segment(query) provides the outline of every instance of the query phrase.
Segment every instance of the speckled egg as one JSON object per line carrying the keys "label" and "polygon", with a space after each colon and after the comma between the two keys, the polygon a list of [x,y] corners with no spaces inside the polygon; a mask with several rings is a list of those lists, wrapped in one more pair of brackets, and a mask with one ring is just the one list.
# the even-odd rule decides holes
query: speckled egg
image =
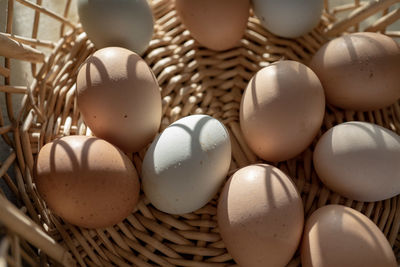
{"label": "speckled egg", "polygon": [[34,181],[40,195],[52,211],[69,223],[88,228],[101,228],[111,226],[121,221],[133,211],[138,201],[140,186],[137,173],[133,164],[123,152],[108,142],[95,137],[79,136],[66,136],[49,143],[42,147],[37,158]]}
{"label": "speckled egg", "polygon": [[220,233],[228,251],[239,265],[249,267],[272,266],[286,266],[293,256],[299,244],[303,229],[304,215],[302,200],[292,180],[278,168],[265,164],[258,164],[245,167],[235,172],[225,185],[219,199],[217,213],[218,224]]}
{"label": "speckled egg", "polygon": [[383,34],[368,32],[350,34],[339,37],[329,42],[319,49],[312,59],[310,66],[318,76],[325,90],[327,102],[335,106],[345,109],[365,111],[383,108],[392,104],[400,98],[400,77],[399,73],[400,65],[400,46],[391,38]]}
{"label": "speckled egg", "polygon": [[158,83],[152,71],[143,59],[132,51],[118,47],[108,47],[97,51],[86,60],[81,66],[77,76],[77,101],[79,109],[85,122],[97,137],[104,139],[117,146],[125,152],[137,152],[151,142],[158,131],[161,121],[161,96]]}

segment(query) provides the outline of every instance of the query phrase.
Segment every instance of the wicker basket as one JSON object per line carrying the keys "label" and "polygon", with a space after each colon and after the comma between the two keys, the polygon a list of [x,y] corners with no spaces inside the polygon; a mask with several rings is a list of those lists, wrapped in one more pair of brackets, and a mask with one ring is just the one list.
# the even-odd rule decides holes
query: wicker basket
{"label": "wicker basket", "polygon": [[[13,0],[9,0],[8,5],[6,33],[0,33],[0,54],[5,56],[5,66],[0,68],[0,76],[4,76],[5,85],[0,87],[1,94],[5,95],[8,114],[0,114],[0,133],[5,141],[12,149],[8,158],[1,164],[0,175],[11,192],[17,199],[15,205],[5,198],[0,189],[0,251],[0,265],[19,266],[23,264],[40,265],[125,266],[220,266],[235,265],[219,235],[216,220],[216,198],[196,212],[180,216],[174,216],[163,213],[152,207],[142,194],[136,211],[118,225],[105,229],[88,230],[68,224],[50,212],[38,194],[32,179],[34,160],[43,145],[57,137],[76,134],[91,135],[80,116],[75,99],[75,81],[78,67],[95,49],[79,25],[66,19],[71,4],[70,0],[65,1],[64,13],[59,15],[43,7],[41,1],[16,0],[21,4],[36,11],[32,35],[28,37],[14,36],[12,32]],[[173,6],[173,0],[155,0],[151,2],[155,19],[155,33],[144,58],[154,71],[161,88],[163,103],[163,117],[160,131],[179,118],[190,114],[205,113],[220,119],[230,131],[233,153],[230,174],[238,168],[260,161],[245,144],[238,123],[239,106],[243,90],[254,73],[271,62],[281,59],[291,59],[306,63],[319,47],[331,38],[347,32],[359,31],[359,24],[374,15],[379,15],[365,30],[370,31],[381,31],[394,38],[400,38],[400,31],[386,31],[387,26],[400,19],[400,9],[392,11],[400,0],[386,0],[367,2],[354,1],[347,5],[330,9],[328,5],[335,1],[325,1],[325,9],[320,25],[307,35],[296,39],[285,39],[277,37],[262,28],[255,17],[250,17],[246,31],[239,47],[223,52],[216,52],[204,48],[191,38],[190,34],[181,23]],[[400,259],[400,240],[398,235],[400,224],[400,196],[380,202],[364,203],[343,198],[324,187],[318,179],[312,165],[312,151],[315,142],[297,158],[276,165],[293,178],[304,202],[306,216],[319,207],[332,203],[340,203],[358,210],[373,220],[387,237],[398,259]],[[323,125],[317,138],[328,129],[341,122],[353,120],[373,122],[400,134],[400,107],[399,102],[385,109],[369,112],[353,112],[327,107]],[[26,87],[10,86],[10,58],[32,62],[33,81]],[[60,40],[55,43],[37,39],[37,30],[42,16],[48,16],[61,25]],[[13,94],[23,94],[21,110],[15,111],[12,104]],[[139,171],[145,150],[130,156]],[[298,252],[289,266],[300,266]],[[40,51],[44,47],[49,47],[53,50],[47,54]],[[7,173],[8,169],[14,171],[13,179]]]}

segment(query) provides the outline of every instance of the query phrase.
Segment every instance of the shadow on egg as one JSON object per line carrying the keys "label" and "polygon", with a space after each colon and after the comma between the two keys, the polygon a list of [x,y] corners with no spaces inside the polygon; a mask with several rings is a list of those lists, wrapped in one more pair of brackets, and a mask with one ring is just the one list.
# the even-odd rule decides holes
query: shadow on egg
{"label": "shadow on egg", "polygon": [[[385,148],[385,149],[389,149],[388,145],[386,144],[382,135],[382,131],[379,131],[380,127],[366,127],[366,126],[356,122],[354,124],[351,120],[350,122],[346,122],[347,125],[351,125],[353,127],[357,127],[363,130],[362,131],[362,132],[367,134],[376,145],[376,147]],[[331,132],[332,136],[331,141],[327,151],[325,151],[332,154],[334,153],[334,149],[335,135],[335,129],[336,131],[335,127],[331,128],[332,134]],[[400,144],[400,139],[395,141]]]}
{"label": "shadow on egg", "polygon": [[[189,135],[191,140],[190,145],[191,149],[191,153],[193,153],[193,151],[201,151],[202,145],[199,141],[200,139],[201,129],[203,129],[207,122],[214,119],[213,118],[208,116],[200,119],[193,130],[192,130],[187,126],[181,123],[174,123],[167,127],[169,128],[176,127],[181,129],[185,131]],[[155,149],[160,138],[162,134],[162,133],[156,137],[151,145],[152,149],[148,149],[146,153],[146,157],[149,157],[149,161],[152,162],[152,163],[153,164],[148,167],[152,167],[152,171],[155,171],[155,166],[154,153],[156,149]],[[190,158],[189,158],[185,161],[190,162],[191,162]]]}
{"label": "shadow on egg", "polygon": [[[299,83],[312,83],[313,79],[312,79],[307,71],[308,67],[302,64],[298,64],[287,65],[286,62],[290,62],[292,61],[279,61],[272,63],[264,69],[274,67],[275,69],[276,75],[274,75],[275,83],[274,81],[274,86],[278,86],[277,90],[273,91],[279,93],[275,96],[278,97],[282,94],[285,94],[285,91],[297,90],[297,88],[287,85],[292,85],[293,81]],[[259,102],[260,98],[257,92],[262,92],[261,88],[257,89],[256,82],[263,75],[260,71],[255,74],[251,80],[251,91],[252,103],[251,103],[255,110],[260,110],[260,104]],[[265,85],[264,88],[269,88],[270,85]],[[288,104],[286,108],[292,108]],[[292,99],[296,101],[299,99]],[[286,88],[290,88],[289,90]]]}
{"label": "shadow on egg", "polygon": [[77,79],[77,99],[79,108],[85,122],[97,137],[107,140],[126,152],[135,152],[139,151],[152,141],[160,126],[161,118],[161,98],[158,84],[154,74],[141,57],[131,51],[118,47],[109,47],[97,51],[87,59],[79,71]]}
{"label": "shadow on egg", "polygon": [[[96,142],[103,143],[103,140],[93,137],[84,141],[81,149],[75,148],[73,142],[69,143],[59,139],[54,140],[51,148],[49,157],[50,165],[50,176],[58,177],[59,181],[64,181],[64,183],[58,183],[55,181],[57,187],[65,187],[70,189],[71,195],[63,197],[81,196],[82,193],[88,194],[87,187],[94,189],[89,192],[93,195],[98,195],[111,201],[114,199],[113,194],[118,194],[118,192],[110,192],[116,182],[114,179],[115,176],[127,176],[126,172],[132,169],[132,165],[127,159],[124,153],[115,147],[113,147],[119,156],[119,158],[115,158],[115,152],[113,158],[108,158],[105,152],[104,157],[108,161],[107,166],[100,165],[98,161],[91,159],[99,156],[90,152],[92,146],[96,146]],[[58,149],[64,150],[66,156],[60,162],[60,153],[55,154]],[[112,166],[115,162],[123,163],[124,168],[117,169]],[[81,150],[80,154],[76,153]],[[89,162],[93,163],[90,166]]]}
{"label": "shadow on egg", "polygon": [[294,61],[284,60],[272,64],[262,69],[255,74],[246,88],[240,106],[240,125],[246,142],[257,156],[269,162],[278,162],[292,158],[304,151],[311,143],[319,131],[325,111],[325,101],[323,89],[318,78],[312,70],[303,64]]}
{"label": "shadow on egg", "polygon": [[[354,44],[354,43],[363,41],[367,41],[369,45],[373,45],[379,52],[377,52],[378,54],[384,52],[388,52],[388,50],[380,43],[375,39],[365,35],[345,35],[339,38],[343,38],[344,43],[350,57],[352,61],[356,62],[359,60],[359,56],[356,51]],[[330,42],[325,45],[327,46],[321,48],[322,58],[322,63],[326,63],[324,61],[324,55],[329,46],[334,45],[334,42]]]}
{"label": "shadow on egg", "polygon": [[[84,171],[91,171],[89,172],[97,171],[103,174],[108,171],[113,172],[114,174],[115,170],[108,170],[104,169],[100,170],[93,170],[89,164],[89,154],[90,148],[94,143],[99,141],[103,142],[102,140],[95,137],[89,138],[85,141],[83,143],[81,154],[79,155],[76,154],[76,150],[70,143],[66,142],[61,139],[57,139],[53,141],[53,145],[51,146],[50,155],[50,171],[53,173],[60,173],[61,169],[57,169],[56,162],[57,158],[55,154],[57,148],[63,149],[68,156],[66,162],[63,162],[63,165],[67,164],[71,164],[72,170],[68,172],[77,173]],[[120,155],[120,159],[128,169],[128,167],[124,159],[125,155],[119,149],[115,148]]]}
{"label": "shadow on egg", "polygon": [[136,169],[127,156],[119,149],[104,140],[94,137],[72,135],[59,138],[41,148],[36,162],[35,183],[39,193],[53,212],[68,222],[82,227],[91,228],[107,227],[120,222],[134,210],[139,197],[140,185]]}
{"label": "shadow on egg", "polygon": [[304,241],[302,247],[302,264],[306,267],[317,266],[321,265],[332,266],[393,266],[389,263],[395,259],[390,255],[391,251],[390,246],[383,234],[375,224],[359,212],[344,206],[338,205],[328,205],[313,213],[306,225]]}
{"label": "shadow on egg", "polygon": [[[110,91],[115,90],[122,89],[122,84],[118,87],[115,86],[115,82],[121,82],[121,80],[130,81],[136,79],[138,73],[142,66],[137,66],[140,64],[145,65],[145,61],[144,63],[137,59],[141,57],[136,54],[131,54],[126,61],[125,69],[121,71],[121,74],[127,73],[126,77],[121,75],[120,80],[114,80],[110,79],[110,76],[105,65],[100,58],[94,55],[88,57],[82,66],[86,64],[87,65],[85,74],[86,76],[87,87],[93,86],[91,82],[92,78],[90,73],[91,71],[91,67],[95,67],[98,72],[104,85],[109,85]],[[118,53],[118,50],[116,51],[109,49],[106,54],[114,53]],[[155,83],[157,82],[155,77],[153,73],[153,78]],[[124,66],[123,62],[121,62],[120,66]],[[115,97],[114,93],[111,97]],[[125,97],[122,94],[121,97]],[[133,77],[131,79],[128,77]],[[128,86],[131,87],[132,85]]]}
{"label": "shadow on egg", "polygon": [[400,184],[397,179],[399,170],[398,160],[400,159],[400,138],[396,133],[378,125],[366,122],[350,121],[335,126],[323,134],[316,144],[313,156],[313,164],[320,180],[331,190],[343,196],[357,201],[370,202],[381,201],[399,194],[400,190]]}
{"label": "shadow on egg", "polygon": [[389,37],[381,34],[370,32],[365,32],[361,33],[354,33],[342,36],[332,40],[321,47],[312,58],[310,66],[318,76],[324,86],[327,102],[337,107],[348,110],[365,111],[371,111],[387,107],[394,103],[400,96],[400,92],[398,86],[400,79],[395,70],[399,69],[400,65],[400,50],[396,41]]}
{"label": "shadow on egg", "polygon": [[221,194],[218,205],[217,216],[220,233],[228,251],[239,265],[244,266],[285,266],[290,261],[298,246],[303,228],[304,216],[302,201],[293,181],[279,169],[273,166],[265,164],[255,164],[240,169],[228,180]]}
{"label": "shadow on egg", "polygon": [[[288,200],[288,204],[294,200],[291,193],[286,180],[282,175],[278,173],[272,165],[260,164],[255,164],[250,167],[261,167],[264,175],[260,176],[259,171],[248,169],[245,175],[241,175],[236,178],[234,173],[231,178],[228,180],[221,195],[222,197],[219,202],[219,205],[221,205],[221,209],[227,211],[234,209],[234,207],[230,207],[228,201],[231,193],[229,189],[232,182],[236,179],[240,179],[240,183],[259,183],[255,181],[256,179],[262,181],[263,188],[265,189],[267,199],[263,200],[267,207],[270,209],[283,208],[280,204],[278,199],[285,198],[283,199]],[[271,184],[274,182],[278,182],[280,186],[283,191],[277,193],[273,191],[273,187]],[[289,180],[292,185],[292,190],[295,185],[290,177]],[[229,217],[224,221],[230,222],[229,213],[225,214]],[[247,192],[250,194],[253,192]],[[282,196],[282,192],[285,194]]]}
{"label": "shadow on egg", "polygon": [[231,148],[229,134],[221,122],[210,116],[197,114],[185,117],[175,122],[165,129],[153,142],[147,151],[142,164],[142,175],[143,191],[155,208],[170,214],[182,214],[195,211],[207,204],[215,195],[225,180],[231,161]]}

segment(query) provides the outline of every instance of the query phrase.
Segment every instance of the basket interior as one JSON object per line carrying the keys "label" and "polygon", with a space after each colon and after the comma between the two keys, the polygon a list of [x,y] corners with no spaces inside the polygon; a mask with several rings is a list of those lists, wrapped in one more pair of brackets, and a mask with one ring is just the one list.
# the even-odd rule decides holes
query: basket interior
{"label": "basket interior", "polygon": [[[177,216],[166,214],[155,209],[142,194],[136,210],[120,224],[104,229],[88,230],[68,224],[50,212],[38,194],[32,179],[35,157],[42,146],[53,139],[67,135],[93,135],[81,118],[75,98],[75,83],[78,66],[96,50],[78,23],[67,19],[72,2],[65,0],[65,9],[59,15],[42,6],[42,0],[35,3],[24,0],[17,0],[18,4],[34,10],[36,15],[31,37],[5,36],[34,48],[29,55],[18,59],[31,63],[32,81],[26,86],[13,86],[9,72],[11,68],[11,59],[5,58],[4,67],[0,67],[0,77],[4,76],[4,86],[0,86],[6,109],[0,117],[0,131],[6,143],[12,150],[1,166],[0,173],[16,205],[63,247],[70,252],[78,263],[83,266],[89,265],[146,266],[152,265],[171,266],[218,266],[235,265],[219,235],[216,219],[216,206],[218,195],[204,207],[193,213]],[[181,23],[173,6],[173,1],[157,0],[151,2],[155,19],[155,33],[144,58],[155,74],[160,86],[163,106],[160,132],[179,118],[192,114],[208,114],[218,119],[226,125],[230,133],[232,146],[232,161],[229,174],[242,167],[262,161],[255,156],[247,146],[242,136],[239,125],[239,108],[242,93],[252,76],[261,68],[277,60],[288,59],[308,63],[314,53],[331,38],[349,32],[362,30],[379,31],[399,40],[400,32],[390,31],[389,26],[400,18],[399,14],[388,16],[399,7],[398,1],[381,1],[377,4],[355,1],[347,5],[331,8],[332,1],[325,1],[325,10],[319,26],[305,36],[295,39],[286,39],[275,36],[264,29],[253,15],[249,19],[246,31],[238,47],[222,52],[215,52],[200,46]],[[344,111],[328,105],[321,130],[310,147],[297,157],[281,163],[273,163],[293,179],[302,198],[306,217],[319,207],[329,204],[341,204],[354,208],[369,217],[384,233],[392,246],[398,261],[400,257],[399,229],[400,225],[400,195],[384,201],[369,203],[359,202],[344,198],[324,187],[317,177],[312,164],[312,152],[317,139],[328,129],[342,122],[355,120],[375,123],[400,134],[400,101],[387,108],[369,112]],[[16,262],[21,256],[24,262],[52,261],[42,253],[37,251],[24,240],[24,236],[12,234],[7,228],[2,228],[7,241],[6,257],[8,262]],[[37,36],[40,23],[40,15],[49,17],[60,25],[60,38],[55,42],[40,40]],[[128,155],[140,173],[144,151]],[[300,266],[299,256],[297,252],[289,266]],[[6,32],[12,33],[12,23],[8,21]],[[23,104],[15,111],[15,98]],[[7,21],[13,13],[9,5]],[[15,247],[22,248],[17,253]]]}

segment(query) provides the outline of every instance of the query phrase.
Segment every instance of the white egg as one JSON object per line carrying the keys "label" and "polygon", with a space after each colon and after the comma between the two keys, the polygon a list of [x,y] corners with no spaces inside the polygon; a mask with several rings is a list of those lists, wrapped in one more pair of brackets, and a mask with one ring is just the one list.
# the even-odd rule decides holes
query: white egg
{"label": "white egg", "polygon": [[324,1],[322,0],[252,0],[254,12],[261,22],[264,27],[271,32],[276,35],[289,38],[293,38],[301,36],[307,33],[317,26],[321,17]]}
{"label": "white egg", "polygon": [[352,121],[339,124],[330,129],[321,136],[316,145],[313,156],[313,162],[317,173],[322,182],[329,188],[343,196],[357,201],[372,202],[379,201],[393,197],[400,194],[400,136],[388,129],[372,123],[357,121]]}
{"label": "white egg", "polygon": [[204,206],[215,195],[225,179],[231,162],[231,145],[228,131],[221,122],[207,115],[192,115],[183,118],[173,123],[168,127],[155,139],[146,153],[142,167],[142,181],[144,194],[156,208],[164,212],[172,214],[182,214],[192,212]]}
{"label": "white egg", "polygon": [[78,0],[78,13],[83,28],[87,34],[89,39],[93,42],[98,49],[106,47],[115,46],[126,48],[139,54],[143,54],[148,46],[153,34],[153,17],[152,12],[147,1],[143,0],[128,1],[124,0],[115,0],[111,1],[103,0]]}

